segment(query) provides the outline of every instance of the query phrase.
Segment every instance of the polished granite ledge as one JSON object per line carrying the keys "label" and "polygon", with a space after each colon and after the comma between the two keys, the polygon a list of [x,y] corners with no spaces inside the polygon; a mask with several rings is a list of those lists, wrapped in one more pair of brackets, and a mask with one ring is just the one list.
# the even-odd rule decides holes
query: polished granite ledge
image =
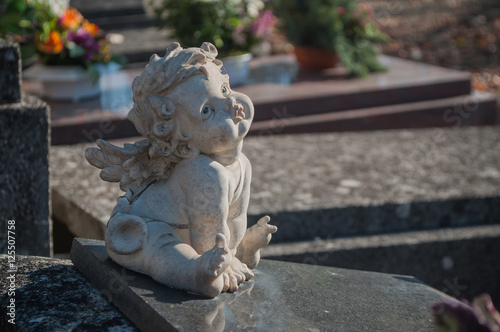
{"label": "polished granite ledge", "polygon": [[447,296],[422,283],[413,277],[282,262],[263,260],[255,270],[255,280],[244,283],[235,294],[225,293],[213,300],[166,287],[154,281],[150,277],[124,269],[110,260],[102,241],[83,239],[74,239],[72,251],[72,259],[77,269],[142,331],[279,331],[379,331],[416,332],[433,330],[432,318],[429,305]]}
{"label": "polished granite ledge", "polygon": [[[75,266],[68,260],[31,256],[16,256],[16,326],[7,322],[5,309],[10,299],[7,293],[9,285],[7,255],[0,255],[0,331],[137,331],[138,327],[146,331],[336,331],[381,331],[416,332],[433,330],[431,312],[427,306],[447,296],[420,282],[413,277],[263,260],[256,270],[255,280],[245,283],[235,294],[223,294],[216,299],[211,300],[160,285],[148,277],[122,268],[110,261],[107,257],[101,241],[77,239],[73,255],[79,262]],[[126,316],[120,311],[128,311]]]}

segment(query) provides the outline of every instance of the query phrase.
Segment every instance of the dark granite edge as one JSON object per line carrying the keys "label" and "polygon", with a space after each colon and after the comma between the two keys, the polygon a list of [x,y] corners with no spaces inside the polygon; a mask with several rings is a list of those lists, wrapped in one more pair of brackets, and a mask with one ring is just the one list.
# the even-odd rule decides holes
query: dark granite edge
{"label": "dark granite edge", "polygon": [[[107,294],[110,301],[132,322],[142,331],[178,331],[154,310],[139,296],[128,287],[121,287],[119,292],[115,292],[112,294]],[[101,263],[105,263],[105,261],[101,261],[95,256],[84,248],[83,240],[90,242],[98,246],[104,246],[104,242],[99,240],[93,240],[74,238],[71,253],[71,260],[78,271],[84,275],[87,280],[96,288],[101,291],[107,288],[107,284],[112,283],[105,278],[104,274],[97,269],[91,275],[85,273],[89,272],[81,267],[92,265],[99,267]],[[126,305],[126,300],[131,298],[135,303],[135,307],[140,307],[140,311],[147,312],[147,320],[151,322],[157,323],[157,325],[147,326],[144,325],[144,319],[138,315],[138,310],[134,310],[129,306]],[[108,259],[107,257],[108,264],[117,264]],[[154,315],[155,319],[151,319]]]}

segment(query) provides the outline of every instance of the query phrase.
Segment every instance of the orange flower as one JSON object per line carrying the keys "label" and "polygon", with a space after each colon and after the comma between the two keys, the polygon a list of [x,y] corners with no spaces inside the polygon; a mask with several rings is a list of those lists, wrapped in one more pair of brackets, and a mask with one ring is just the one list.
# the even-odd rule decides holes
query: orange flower
{"label": "orange flower", "polygon": [[87,20],[85,20],[82,25],[84,30],[88,32],[92,37],[95,37],[97,35],[100,30],[100,28],[96,25],[92,23],[91,23]]}
{"label": "orange flower", "polygon": [[58,21],[59,25],[66,29],[73,29],[77,27],[81,24],[83,20],[83,16],[82,15],[79,11],[74,8],[70,7],[68,7]]}
{"label": "orange flower", "polygon": [[52,31],[49,35],[48,37],[41,41],[39,40],[40,36],[39,33],[36,37],[38,50],[44,53],[49,54],[57,54],[61,52],[63,48],[63,42],[60,33],[56,31]]}

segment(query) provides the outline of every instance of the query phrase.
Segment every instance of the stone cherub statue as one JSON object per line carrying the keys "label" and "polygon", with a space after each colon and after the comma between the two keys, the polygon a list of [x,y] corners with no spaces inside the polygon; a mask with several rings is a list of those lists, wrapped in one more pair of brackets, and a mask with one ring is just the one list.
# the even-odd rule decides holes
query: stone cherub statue
{"label": "stone cherub statue", "polygon": [[270,218],[265,216],[247,230],[247,209],[249,202],[251,175],[251,164],[242,151],[242,142],[250,127],[254,113],[254,107],[248,96],[231,90],[228,83],[228,76],[221,73],[222,62],[216,58],[217,50],[211,43],[205,43],[199,48],[181,48],[178,43],[171,43],[164,58],[154,55],[140,76],[136,77],[132,84],[134,105],[128,116],[145,140],[118,147],[102,140],[97,141],[98,148],[87,148],[86,157],[90,164],[102,169],[100,176],[105,181],[120,182],[120,186],[126,193],[120,197],[109,221],[105,235],[106,246],[110,258],[122,266],[151,276],[160,283],[212,297],[226,291],[234,292],[240,283],[253,277],[252,268],[256,267],[260,259],[260,249],[268,244],[277,227],[268,224]]}

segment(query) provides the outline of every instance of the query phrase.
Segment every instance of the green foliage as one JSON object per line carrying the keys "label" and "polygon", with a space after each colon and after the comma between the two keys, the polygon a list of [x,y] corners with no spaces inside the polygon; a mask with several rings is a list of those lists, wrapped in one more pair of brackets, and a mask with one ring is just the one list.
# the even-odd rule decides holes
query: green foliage
{"label": "green foliage", "polygon": [[[41,28],[43,33],[39,36],[44,39],[56,22],[49,22],[53,16],[49,6],[44,1],[30,0],[6,0],[1,5],[5,6],[3,13],[0,13],[0,38],[19,43],[21,50],[22,61],[33,58],[37,55],[37,51],[33,41],[37,33]],[[40,28],[36,23],[43,22]],[[0,7],[1,12],[2,7]]]}
{"label": "green foliage", "polygon": [[98,77],[98,70],[92,67],[96,63],[107,63],[111,61],[124,62],[122,57],[113,57],[110,53],[110,46],[105,34],[98,26],[88,21],[75,9],[53,1],[45,0],[6,0],[0,7],[0,37],[20,44],[23,60],[36,56],[41,63],[48,65],[79,65],[89,70],[93,77]]}
{"label": "green foliage", "polygon": [[169,19],[163,23],[172,28],[176,38],[183,44],[187,46],[199,46],[205,41],[210,41],[218,48],[221,53],[238,52],[239,48],[233,40],[232,33],[240,23],[233,8],[226,1],[206,2],[200,2],[194,5],[190,1],[178,0],[171,0],[171,11]]}
{"label": "green foliage", "polygon": [[225,56],[248,53],[252,47],[259,41],[260,37],[255,34],[255,21],[259,16],[259,10],[263,9],[264,3],[259,0],[232,0],[224,1],[202,0],[167,0],[157,1],[145,0],[144,5],[147,13],[157,19],[161,27],[165,27],[171,30],[173,38],[177,40],[183,47],[198,47],[204,42],[208,41],[216,46],[220,55]]}
{"label": "green foliage", "polygon": [[357,0],[274,0],[274,10],[281,22],[281,28],[290,42],[295,45],[305,47],[321,48],[338,54],[340,60],[355,76],[365,76],[372,72],[386,70],[377,60],[378,50],[374,44],[388,41],[388,36],[379,32],[375,25],[370,22],[371,16],[371,9],[365,4],[359,5]]}

